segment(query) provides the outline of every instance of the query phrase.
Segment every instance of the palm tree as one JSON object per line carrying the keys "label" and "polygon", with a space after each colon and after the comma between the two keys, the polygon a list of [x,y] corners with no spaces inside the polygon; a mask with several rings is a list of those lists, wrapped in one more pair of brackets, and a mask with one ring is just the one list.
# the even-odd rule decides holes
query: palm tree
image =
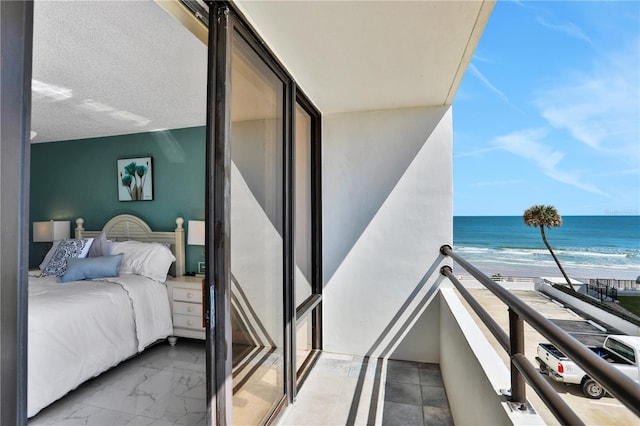
{"label": "palm tree", "polygon": [[546,239],[544,228],[560,227],[562,224],[562,219],[555,207],[548,205],[533,205],[524,212],[523,219],[526,225],[529,226],[540,227],[541,234],[543,241],[556,263],[571,289],[575,291],[570,279],[565,272],[560,263]]}

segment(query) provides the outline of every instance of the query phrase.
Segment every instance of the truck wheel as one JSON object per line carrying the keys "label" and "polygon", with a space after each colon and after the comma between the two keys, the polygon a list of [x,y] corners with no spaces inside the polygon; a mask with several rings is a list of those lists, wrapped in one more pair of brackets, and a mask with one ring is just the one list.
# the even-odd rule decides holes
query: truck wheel
{"label": "truck wheel", "polygon": [[592,399],[599,399],[603,397],[605,392],[604,388],[599,384],[592,379],[588,378],[583,381],[582,386],[582,390],[585,396]]}

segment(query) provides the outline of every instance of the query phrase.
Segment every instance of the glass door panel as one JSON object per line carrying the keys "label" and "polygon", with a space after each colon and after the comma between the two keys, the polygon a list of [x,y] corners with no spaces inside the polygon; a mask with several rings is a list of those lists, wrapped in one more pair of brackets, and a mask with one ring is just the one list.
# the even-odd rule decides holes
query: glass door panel
{"label": "glass door panel", "polygon": [[295,113],[295,221],[295,257],[296,261],[295,272],[295,289],[296,307],[300,306],[304,301],[312,295],[312,247],[311,184],[311,117],[300,105],[296,104]]}
{"label": "glass door panel", "polygon": [[233,424],[258,424],[263,422],[284,396],[284,339],[283,282],[284,278],[283,255],[283,206],[284,83],[271,70],[239,34],[235,32],[232,43],[231,154],[231,235],[233,382]]}
{"label": "glass door panel", "polygon": [[295,183],[295,285],[295,291],[296,313],[302,315],[301,319],[296,318],[295,355],[296,378],[300,380],[305,373],[307,362],[319,347],[315,338],[318,332],[317,324],[319,319],[318,308],[313,308],[318,302],[319,295],[314,288],[314,258],[313,245],[314,241],[313,210],[312,197],[314,193],[312,177],[313,168],[312,157],[313,136],[312,129],[313,117],[297,102],[295,109],[295,171],[294,175]]}
{"label": "glass door panel", "polygon": [[313,348],[313,339],[312,316],[310,314],[296,324],[296,371],[299,375],[302,372],[305,362],[312,352]]}

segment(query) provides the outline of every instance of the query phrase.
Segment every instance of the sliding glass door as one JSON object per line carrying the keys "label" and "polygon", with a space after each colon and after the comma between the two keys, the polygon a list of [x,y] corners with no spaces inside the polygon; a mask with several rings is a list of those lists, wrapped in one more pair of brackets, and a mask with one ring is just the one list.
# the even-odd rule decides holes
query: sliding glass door
{"label": "sliding glass door", "polygon": [[239,33],[234,32],[232,40],[231,149],[231,238],[233,377],[233,424],[258,424],[271,413],[284,397],[285,388],[284,364],[284,201],[284,106],[285,84],[265,63]]}
{"label": "sliding glass door", "polygon": [[319,112],[297,89],[291,78],[250,28],[228,3],[212,3],[209,15],[209,84],[207,142],[207,298],[210,304],[207,328],[209,421],[218,424],[262,424],[274,420],[282,408],[295,397],[299,369],[321,345],[321,289]]}
{"label": "sliding glass door", "polygon": [[[313,295],[313,275],[311,197],[311,116],[297,103],[295,110],[295,178],[295,227],[296,232],[295,239],[295,303],[297,309]],[[303,320],[296,322],[296,372],[301,372],[305,361],[312,354],[313,346],[313,333],[312,320],[309,316]]]}
{"label": "sliding glass door", "polygon": [[319,211],[319,148],[318,119],[311,114],[313,110],[303,97],[299,96],[295,109],[294,156],[295,210],[295,274],[294,278],[295,298],[295,366],[298,383],[303,376],[317,349],[321,349],[321,326],[320,322],[321,298],[321,276],[319,266],[321,262],[319,239],[320,232]]}

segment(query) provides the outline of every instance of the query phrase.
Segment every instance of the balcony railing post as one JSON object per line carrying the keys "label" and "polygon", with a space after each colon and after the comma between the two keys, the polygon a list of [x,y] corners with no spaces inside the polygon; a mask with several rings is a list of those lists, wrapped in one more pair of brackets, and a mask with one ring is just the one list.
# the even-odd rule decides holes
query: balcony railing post
{"label": "balcony railing post", "polygon": [[521,317],[509,307],[508,313],[509,312],[510,345],[511,373],[511,402],[526,404],[526,396],[525,379],[516,367],[514,363],[514,358],[519,354],[524,355],[524,324]]}
{"label": "balcony railing post", "polygon": [[[581,367],[593,378],[599,382],[612,395],[638,416],[640,416],[640,385],[601,358],[555,324],[533,309],[454,252],[450,245],[446,244],[440,247],[441,255],[450,257],[509,307],[511,338],[494,330],[493,321],[487,322],[489,329],[505,350],[510,350],[512,369],[514,365],[523,376],[519,378],[512,372],[512,401],[517,403],[525,400],[524,377],[562,424],[583,424],[566,403],[546,380],[541,380],[537,370],[523,354],[524,340],[523,321],[525,321]],[[449,278],[456,288],[463,287],[452,274],[452,267],[446,266],[441,269],[441,273]],[[519,409],[526,409],[526,405],[521,402]],[[589,283],[597,286],[598,282],[593,280]],[[473,308],[473,303],[469,302]]]}

